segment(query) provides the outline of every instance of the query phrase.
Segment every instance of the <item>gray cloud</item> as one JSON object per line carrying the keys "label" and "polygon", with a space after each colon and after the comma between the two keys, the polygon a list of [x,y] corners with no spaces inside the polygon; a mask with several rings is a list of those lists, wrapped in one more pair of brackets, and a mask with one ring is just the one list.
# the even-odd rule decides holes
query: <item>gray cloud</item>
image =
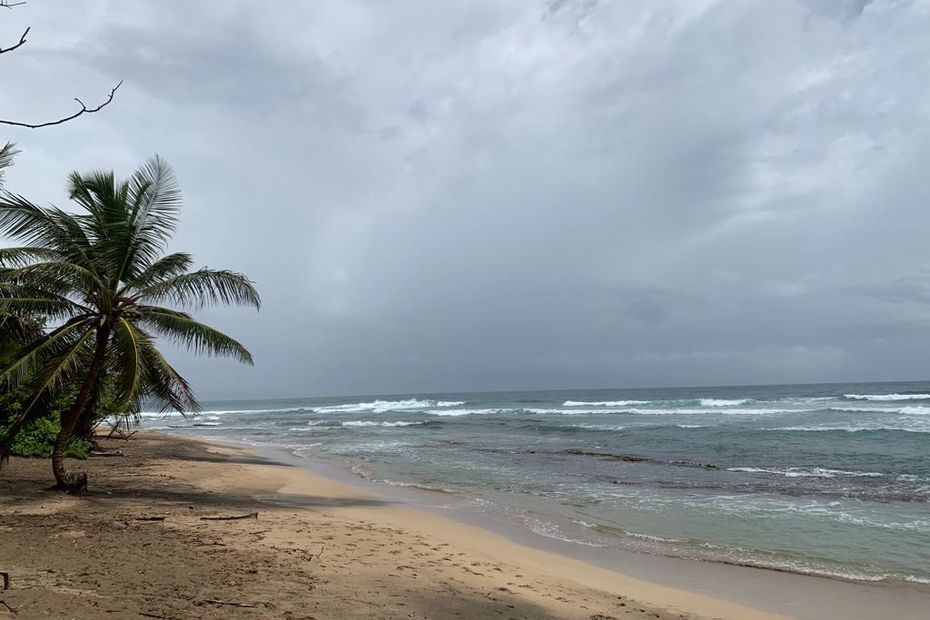
{"label": "gray cloud", "polygon": [[626,2],[483,0],[465,3],[294,2],[257,10],[253,3],[229,2],[207,8],[175,4],[89,2],[85,11],[31,4],[0,16],[0,36],[33,23],[31,45],[0,63],[0,79],[18,86],[0,93],[0,110],[9,115],[52,114],[76,94],[88,98],[125,78],[119,99],[106,113],[49,133],[7,132],[24,150],[8,184],[40,200],[61,202],[65,171],[109,166],[125,171],[156,150],[174,164],[185,187],[188,207],[177,243],[208,265],[240,268],[259,282],[266,302],[261,314],[213,309],[206,317],[239,336],[257,354],[255,369],[175,355],[206,396],[221,396],[917,378],[930,360],[925,304],[930,190],[923,164],[928,154],[928,13],[915,1],[876,0],[872,2],[674,0]]}

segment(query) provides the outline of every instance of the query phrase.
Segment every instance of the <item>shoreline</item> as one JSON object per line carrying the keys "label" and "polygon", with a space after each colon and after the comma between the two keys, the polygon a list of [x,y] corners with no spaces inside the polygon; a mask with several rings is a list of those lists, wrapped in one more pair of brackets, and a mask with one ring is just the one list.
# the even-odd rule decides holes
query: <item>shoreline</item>
{"label": "shoreline", "polygon": [[[584,557],[592,555],[614,555],[637,558],[661,558],[675,562],[681,561],[690,564],[724,566],[839,582],[854,585],[912,589],[930,595],[930,582],[913,579],[879,579],[859,578],[842,574],[811,572],[773,565],[744,563],[705,557],[691,557],[680,555],[596,544],[590,542],[556,537],[541,533],[518,521],[500,514],[490,514],[470,509],[466,502],[460,506],[448,506],[446,502],[431,501],[438,498],[453,498],[466,501],[477,497],[447,489],[371,478],[347,463],[339,463],[332,459],[297,454],[302,448],[291,449],[263,443],[251,443],[228,438],[217,440],[196,438],[209,443],[237,445],[255,450],[272,459],[282,459],[327,478],[380,495],[412,502],[422,509],[449,516],[455,520],[487,529],[513,540],[535,547],[543,546],[552,551],[614,570],[622,570],[615,561],[599,561]],[[591,552],[591,548],[604,550]]]}
{"label": "shoreline", "polygon": [[[631,620],[835,618],[923,618],[927,600],[902,591],[888,597],[864,586],[753,569],[647,556],[624,555],[622,570],[601,565],[598,558],[580,558],[490,527],[485,523],[468,523],[429,509],[417,501],[366,489],[309,467],[310,459],[286,456],[279,450],[144,431],[129,441],[107,440],[101,442],[119,458],[93,458],[68,465],[90,473],[88,495],[74,497],[49,490],[51,475],[46,460],[13,459],[0,475],[0,569],[10,574],[12,588],[0,593],[0,601],[16,610],[18,618],[70,617],[79,620],[105,617],[206,618],[420,618]],[[719,587],[737,589],[720,595]]]}
{"label": "shoreline", "polygon": [[[470,552],[517,564],[522,572],[537,572],[602,591],[612,598],[619,596],[635,601],[635,606],[650,608],[644,612],[651,615],[661,611],[691,618],[731,618],[745,620],[783,620],[791,616],[756,609],[742,604],[641,579],[573,557],[515,541],[497,531],[441,514],[418,502],[405,503],[400,492],[396,495],[374,492],[361,485],[321,472],[324,466],[335,469],[332,465],[291,454],[284,449],[269,446],[260,447],[228,440],[214,441],[197,438],[200,442],[221,449],[244,449],[269,460],[270,464],[294,465],[279,493],[318,492],[323,489],[343,497],[359,496],[365,499],[387,499],[387,507],[377,508],[375,516],[369,508],[333,508],[334,513],[356,519],[375,520],[380,524],[409,529]],[[384,486],[372,481],[371,486]]]}
{"label": "shoreline", "polygon": [[708,618],[771,620],[782,617],[714,598],[645,582],[559,555],[518,545],[496,534],[382,498],[233,444],[220,444],[155,433],[140,433],[130,440],[102,440],[113,457],[68,462],[68,467],[88,472],[90,483],[86,495],[74,496],[51,490],[52,479],[48,461],[14,458],[0,473],[0,569],[10,574],[10,589],[0,592],[0,617],[96,619],[103,617],[180,619],[191,618],[286,618],[290,619],[359,618],[424,619],[475,618],[598,620],[672,620]]}
{"label": "shoreline", "polygon": [[[450,507],[432,500],[451,497],[462,499],[461,495],[417,487],[393,486],[361,476],[349,466],[295,453],[285,448],[267,444],[257,445],[229,439],[215,440],[197,437],[197,441],[220,446],[234,446],[251,450],[273,461],[283,461],[331,482],[406,505],[408,510],[418,511],[499,537],[526,550],[551,554],[559,559],[574,562],[627,579],[639,596],[629,595],[645,604],[660,607],[670,598],[651,598],[653,588],[666,588],[692,595],[710,597],[715,603],[684,611],[719,617],[728,617],[713,605],[722,603],[740,605],[738,618],[771,617],[870,619],[896,608],[900,618],[922,618],[926,604],[930,606],[930,589],[924,585],[900,581],[874,582],[851,580],[840,577],[808,574],[773,568],[651,554],[621,549],[588,547],[539,534],[514,521],[479,513],[460,506]],[[608,575],[600,575],[586,585],[603,588],[611,582]],[[787,601],[784,592],[793,592],[797,597]],[[571,571],[569,578],[580,573]]]}

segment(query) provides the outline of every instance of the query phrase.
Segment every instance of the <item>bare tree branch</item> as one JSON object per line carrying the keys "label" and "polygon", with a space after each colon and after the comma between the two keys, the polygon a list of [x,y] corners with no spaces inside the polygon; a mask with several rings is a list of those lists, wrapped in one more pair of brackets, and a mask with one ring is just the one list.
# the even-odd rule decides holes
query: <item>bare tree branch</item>
{"label": "bare tree branch", "polygon": [[117,91],[123,83],[121,80],[110,92],[108,96],[104,102],[93,108],[88,108],[79,98],[74,98],[81,107],[78,111],[71,115],[52,121],[34,124],[0,119],[0,124],[34,129],[57,125],[73,120],[85,114],[92,114],[97,112],[104,108],[112,102]]}
{"label": "bare tree branch", "polygon": [[[86,104],[81,100],[77,98],[74,99],[80,106],[79,110],[73,114],[53,121],[38,123],[26,123],[0,119],[0,124],[5,125],[35,129],[62,124],[75,119],[85,114],[92,114],[98,112],[112,102],[117,91],[123,83],[121,80],[110,92],[105,101],[93,108],[88,108]],[[11,52],[23,46],[27,41],[27,37],[32,27],[27,27],[16,44],[6,48],[0,47],[0,54]],[[4,8],[11,9],[26,4],[26,0],[0,0],[0,8]]]}
{"label": "bare tree branch", "polygon": [[[0,54],[1,54],[13,51],[17,49],[26,43],[26,38],[30,31],[31,27],[27,27],[23,33],[18,43],[8,48],[4,48],[0,47]],[[0,5],[1,6],[11,6],[9,5]]]}

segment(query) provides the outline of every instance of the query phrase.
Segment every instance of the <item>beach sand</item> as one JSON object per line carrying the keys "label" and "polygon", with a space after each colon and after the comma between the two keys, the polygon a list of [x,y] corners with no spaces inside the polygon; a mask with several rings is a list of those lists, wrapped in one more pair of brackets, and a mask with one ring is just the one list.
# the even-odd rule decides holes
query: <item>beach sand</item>
{"label": "beach sand", "polygon": [[[35,618],[512,618],[621,619],[718,618],[762,619],[780,617],[714,598],[648,583],[582,562],[516,544],[487,531],[426,512],[390,504],[359,489],[328,480],[303,469],[269,461],[248,450],[146,432],[129,441],[106,442],[107,447],[121,450],[125,455],[71,463],[89,472],[91,484],[87,496],[75,497],[48,490],[51,483],[48,461],[13,459],[0,475],[0,570],[10,574],[10,589],[0,593],[0,617]],[[239,520],[203,520],[204,516],[235,516],[254,512],[258,517]]]}

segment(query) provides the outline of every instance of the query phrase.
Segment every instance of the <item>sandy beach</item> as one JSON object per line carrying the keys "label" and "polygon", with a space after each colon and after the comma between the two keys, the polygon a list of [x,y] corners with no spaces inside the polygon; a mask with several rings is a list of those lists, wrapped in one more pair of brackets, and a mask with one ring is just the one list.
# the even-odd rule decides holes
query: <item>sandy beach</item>
{"label": "sandy beach", "polygon": [[[81,464],[92,476],[89,494],[78,498],[46,490],[51,485],[45,461],[14,459],[2,475],[0,569],[10,575],[10,588],[0,596],[0,617],[37,618],[374,618],[703,618],[780,618],[736,604],[640,581],[580,562],[515,544],[492,533],[422,511],[393,506],[355,488],[336,483],[299,468],[270,462],[241,447],[212,445],[153,433],[107,446],[122,451],[124,456],[93,458]],[[246,515],[257,512],[257,519],[212,520],[202,518]]]}

